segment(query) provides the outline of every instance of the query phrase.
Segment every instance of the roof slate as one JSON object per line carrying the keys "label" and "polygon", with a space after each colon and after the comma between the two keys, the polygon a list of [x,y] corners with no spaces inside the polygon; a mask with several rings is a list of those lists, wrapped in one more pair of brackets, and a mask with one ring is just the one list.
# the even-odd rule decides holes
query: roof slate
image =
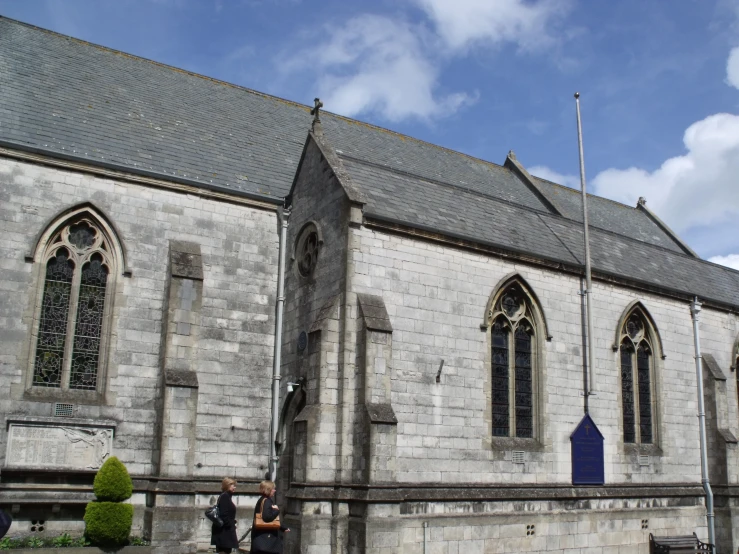
{"label": "roof slate", "polygon": [[[140,172],[280,202],[290,189],[311,123],[308,107],[0,17],[0,144],[110,166],[122,171]],[[366,214],[546,259],[582,265],[581,200],[578,192],[535,177],[536,183],[563,212],[562,217],[551,213],[535,193],[509,169],[371,125],[327,113],[321,113],[326,138],[340,156],[353,182],[367,195]],[[739,307],[739,272],[687,256],[679,245],[643,211],[590,195],[589,204],[594,270]]]}

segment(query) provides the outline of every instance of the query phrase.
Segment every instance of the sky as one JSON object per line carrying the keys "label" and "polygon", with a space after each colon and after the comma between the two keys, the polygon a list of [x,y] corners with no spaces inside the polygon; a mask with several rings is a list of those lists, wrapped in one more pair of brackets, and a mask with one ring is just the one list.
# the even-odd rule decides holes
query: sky
{"label": "sky", "polygon": [[703,258],[739,269],[739,0],[373,0],[0,0],[0,14],[65,34],[305,104],[320,96],[326,109],[500,164],[510,149],[533,174],[579,189],[579,171],[574,92],[580,92],[587,182],[589,192],[634,206],[639,197]]}

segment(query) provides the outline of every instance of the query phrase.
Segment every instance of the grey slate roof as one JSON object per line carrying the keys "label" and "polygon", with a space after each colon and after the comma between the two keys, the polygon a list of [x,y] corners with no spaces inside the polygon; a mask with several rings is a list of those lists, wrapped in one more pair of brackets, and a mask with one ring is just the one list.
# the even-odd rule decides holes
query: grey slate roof
{"label": "grey slate roof", "polygon": [[[0,145],[111,166],[117,169],[184,181],[278,202],[289,192],[311,122],[308,107],[98,46],[0,17]],[[366,214],[568,264],[582,264],[581,209],[579,192],[537,178],[536,183],[562,211],[562,216],[553,214],[532,190],[508,168],[353,120],[326,113],[322,118],[326,138],[340,156],[353,181],[367,197]],[[590,195],[589,205],[592,230],[593,268],[598,271],[738,307],[739,272],[687,256],[675,240],[641,210]]]}
{"label": "grey slate roof", "polygon": [[[672,250],[676,252],[684,253],[683,249],[668,235],[641,211],[605,198],[589,195],[588,202],[589,221],[590,225]],[[539,185],[545,189],[548,196],[556,198],[558,206],[564,210],[564,216],[578,222],[582,222],[582,207],[581,192],[572,188],[556,184],[546,180],[534,177]]]}

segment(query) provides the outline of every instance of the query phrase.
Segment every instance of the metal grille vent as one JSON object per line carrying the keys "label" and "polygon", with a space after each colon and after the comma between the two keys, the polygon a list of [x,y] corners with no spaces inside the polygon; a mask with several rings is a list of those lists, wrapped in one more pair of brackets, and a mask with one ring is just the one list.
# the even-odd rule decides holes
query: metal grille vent
{"label": "metal grille vent", "polygon": [[523,451],[512,451],[512,459],[513,463],[518,464],[524,464],[525,462],[525,452]]}
{"label": "metal grille vent", "polygon": [[642,466],[649,466],[650,464],[650,457],[647,455],[639,455],[639,465]]}
{"label": "metal grille vent", "polygon": [[60,403],[55,403],[54,408],[54,417],[72,417],[74,408],[74,404]]}

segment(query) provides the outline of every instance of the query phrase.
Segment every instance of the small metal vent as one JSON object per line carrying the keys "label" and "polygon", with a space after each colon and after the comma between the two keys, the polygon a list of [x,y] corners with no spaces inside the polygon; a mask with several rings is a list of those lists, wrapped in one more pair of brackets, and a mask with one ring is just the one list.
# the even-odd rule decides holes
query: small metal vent
{"label": "small metal vent", "polygon": [[647,519],[642,519],[641,522],[641,528],[644,529],[648,529],[649,527],[649,520]]}
{"label": "small metal vent", "polygon": [[535,534],[535,525],[533,524],[526,526],[526,535],[529,536],[534,536]]}
{"label": "small metal vent", "polygon": [[523,451],[512,451],[512,459],[513,463],[518,464],[524,464],[525,462],[525,452]]}
{"label": "small metal vent", "polygon": [[74,404],[59,403],[55,403],[54,410],[54,417],[72,417],[74,408]]}
{"label": "small metal vent", "polygon": [[649,466],[650,464],[650,457],[647,455],[639,455],[639,465],[642,466]]}

